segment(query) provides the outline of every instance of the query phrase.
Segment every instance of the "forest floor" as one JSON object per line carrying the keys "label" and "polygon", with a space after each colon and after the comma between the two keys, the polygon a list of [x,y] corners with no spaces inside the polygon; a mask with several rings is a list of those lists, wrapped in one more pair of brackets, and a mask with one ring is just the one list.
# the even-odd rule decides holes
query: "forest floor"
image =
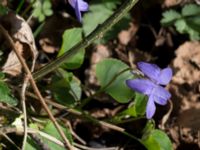
{"label": "forest floor", "polygon": [[[85,85],[89,89],[83,95],[83,97],[90,93],[94,93],[99,87],[95,73],[95,65],[103,59],[112,57],[121,60],[127,64],[134,68],[136,63],[139,61],[153,62],[163,68],[169,65],[173,70],[173,79],[167,87],[172,96],[167,106],[159,106],[154,117],[156,123],[156,127],[161,129],[167,133],[173,144],[174,149],[181,150],[200,150],[200,61],[200,41],[190,41],[188,36],[177,33],[174,28],[165,28],[160,25],[163,10],[172,7],[178,7],[191,2],[182,0],[172,0],[156,1],[150,0],[148,6],[144,6],[143,2],[139,2],[131,11],[132,20],[128,29],[119,32],[118,36],[114,39],[109,41],[105,44],[92,45],[87,48],[86,55],[83,65],[78,69],[73,72]],[[136,142],[130,140],[125,136],[106,128],[97,126],[86,121],[72,117],[70,122],[75,133],[88,143],[89,146],[94,147],[116,146],[120,145],[128,150],[141,149],[146,149]],[[43,29],[36,39],[36,44],[39,51],[39,57],[36,63],[36,70],[48,62],[47,57],[53,60],[56,56],[60,47],[64,30],[72,26],[80,26],[77,22],[69,21],[57,14],[55,14],[48,18],[44,25]],[[111,97],[104,94],[97,96],[84,107],[92,116],[100,120],[114,116],[120,111],[123,110],[125,105],[120,105],[113,101]],[[128,132],[141,137],[138,131],[142,129],[146,123],[146,119],[140,119],[118,125],[125,128]],[[41,88],[43,83],[48,84],[48,76],[38,83]],[[36,24],[33,22],[30,28],[35,29]],[[57,10],[61,6],[55,6]],[[0,41],[2,40],[0,36]]]}

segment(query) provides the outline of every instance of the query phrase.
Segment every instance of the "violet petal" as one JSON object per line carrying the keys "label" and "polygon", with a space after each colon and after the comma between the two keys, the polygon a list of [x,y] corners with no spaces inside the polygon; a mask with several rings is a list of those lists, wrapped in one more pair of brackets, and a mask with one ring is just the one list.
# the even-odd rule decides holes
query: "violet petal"
{"label": "violet petal", "polygon": [[77,0],[78,2],[79,7],[80,11],[88,11],[89,8],[88,3],[87,3],[82,0]]}
{"label": "violet petal", "polygon": [[151,79],[152,80],[157,82],[158,80],[158,78],[160,74],[161,69],[157,66],[157,65],[144,62],[138,62],[137,65],[138,67],[144,74],[145,75]]}
{"label": "violet petal", "polygon": [[132,79],[126,81],[127,86],[134,90],[134,91],[145,94],[145,95],[149,95],[151,92],[153,88],[155,88],[156,85],[151,81],[147,79],[133,79],[131,80]]}
{"label": "violet petal", "polygon": [[160,97],[158,97],[154,95],[153,99],[154,97],[154,102],[156,102],[158,104],[162,105],[166,105],[167,104],[167,100],[169,99],[164,99]]}
{"label": "violet petal", "polygon": [[166,89],[161,86],[157,85],[157,87],[156,85],[151,94],[161,98],[164,99],[168,100],[171,96],[171,95]]}
{"label": "violet petal", "polygon": [[172,69],[168,67],[169,68],[166,68],[162,70],[161,71],[161,72],[158,79],[158,81],[159,79],[158,84],[164,85],[167,85],[170,81],[172,77]]}
{"label": "violet petal", "polygon": [[79,4],[78,0],[76,0],[75,7],[75,12],[76,16],[80,23],[82,20],[82,18],[81,13],[79,8]]}
{"label": "violet petal", "polygon": [[75,11],[76,16],[81,23],[82,20],[81,11],[87,11],[89,7],[87,3],[82,0],[68,0],[70,4],[75,10]]}
{"label": "violet petal", "polygon": [[154,102],[153,95],[150,95],[147,103],[146,111],[146,115],[147,119],[151,119],[155,113],[156,109],[155,103]]}

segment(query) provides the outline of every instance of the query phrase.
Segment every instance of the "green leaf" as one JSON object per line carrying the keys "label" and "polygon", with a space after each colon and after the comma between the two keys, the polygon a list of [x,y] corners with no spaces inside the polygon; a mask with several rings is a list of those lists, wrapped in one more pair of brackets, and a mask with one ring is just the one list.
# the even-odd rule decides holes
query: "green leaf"
{"label": "green leaf", "polygon": [[155,130],[155,124],[154,120],[148,120],[142,132],[143,134],[142,138],[145,139],[146,139],[153,130]]}
{"label": "green leaf", "polygon": [[53,93],[54,98],[60,103],[66,105],[73,105],[78,101],[81,99],[82,91],[80,84],[80,81],[71,73],[61,69],[59,69],[59,73],[63,74],[61,76],[61,77],[56,76],[54,77],[50,86],[51,89]]}
{"label": "green leaf", "polygon": [[[127,86],[125,82],[128,79],[132,78],[132,76],[133,76],[129,70],[122,73],[123,74],[118,74],[122,71],[130,67],[126,65],[126,64],[118,60],[114,59],[106,59],[97,64],[96,69],[96,75],[99,81],[102,88],[105,88],[112,80],[112,83],[105,89],[104,89],[106,93],[107,93],[111,96],[117,101],[122,103],[126,103],[127,102],[134,96],[134,92],[130,89]],[[113,78],[116,77],[115,79]]]}
{"label": "green leaf", "polygon": [[116,9],[117,8],[117,4],[118,6],[121,2],[121,0],[102,0],[102,4],[103,3],[105,7],[108,7],[106,8],[113,10],[111,9]]}
{"label": "green leaf", "polygon": [[198,15],[200,15],[200,6],[195,4],[189,4],[187,5],[186,5],[183,7],[181,12],[184,17]]}
{"label": "green leaf", "polygon": [[40,22],[44,21],[47,15],[48,16],[49,16],[53,14],[53,12],[51,8],[52,4],[51,6],[51,1],[49,0],[46,0],[42,1],[35,1],[33,4],[33,16],[37,18],[39,21]]}
{"label": "green leaf", "polygon": [[195,4],[188,4],[183,7],[181,11],[181,16],[177,11],[173,10],[170,10],[163,13],[163,18],[161,21],[162,24],[166,26],[174,24],[176,28],[177,31],[182,34],[189,34],[190,39],[193,40],[200,40],[200,6],[199,6]]}
{"label": "green leaf", "polygon": [[186,19],[185,20],[189,27],[195,31],[199,34],[200,32],[200,14],[199,16],[195,16],[189,17]]}
{"label": "green leaf", "polygon": [[45,0],[43,4],[43,11],[46,16],[50,16],[54,13],[53,12],[51,9],[51,2],[47,0]]}
{"label": "green leaf", "polygon": [[[118,5],[119,5],[123,2],[120,0],[97,0],[92,3],[90,3],[90,11],[85,14],[83,18],[83,30],[85,35],[87,35],[93,31],[99,24],[101,24],[109,17],[113,14]],[[112,39],[116,38],[118,34],[121,30],[126,29],[129,27],[131,19],[130,14],[128,14],[125,16],[116,24],[102,37],[98,37],[100,38],[94,42],[99,43],[105,43]],[[91,19],[92,18],[94,19]]]}
{"label": "green leaf", "polygon": [[179,19],[181,20],[177,20],[174,25],[175,25],[177,31],[181,33],[188,33],[185,31],[187,31],[189,27],[188,26],[184,19]]}
{"label": "green leaf", "polygon": [[182,20],[178,20],[175,22],[175,26],[177,31],[183,34],[189,34],[191,40],[199,40],[200,39],[200,35],[198,31],[194,30],[190,25],[190,23],[187,23],[186,20],[180,19]]}
{"label": "green leaf", "polygon": [[135,92],[135,96],[133,105],[124,111],[123,114],[129,115],[133,117],[143,116],[145,114],[146,110],[147,98],[146,96],[139,93]]}
{"label": "green leaf", "polygon": [[5,82],[4,81],[0,81],[0,102],[3,102],[9,104],[13,106],[16,106],[18,102],[17,101],[14,97],[11,96],[11,92],[9,88]]}
{"label": "green leaf", "polygon": [[39,144],[36,144],[34,140],[30,137],[28,136],[25,148],[25,150],[38,150],[41,148],[37,145]]}
{"label": "green leaf", "polygon": [[[62,138],[58,132],[54,125],[51,121],[49,121],[43,130],[43,131],[59,140],[63,141],[62,140]],[[64,150],[66,149],[62,147],[57,144],[54,143],[48,140],[43,138],[46,144],[53,150]],[[65,128],[61,126],[62,129],[70,143],[74,142],[73,141],[72,135],[71,134],[69,130],[67,130],[69,129],[65,127]]]}
{"label": "green leaf", "polygon": [[113,12],[113,11],[104,6],[101,2],[97,2],[95,3],[90,5],[90,11],[84,15],[83,20],[83,28],[85,35],[87,35],[93,31],[97,26],[105,21]]}
{"label": "green leaf", "polygon": [[167,10],[169,11],[165,11],[162,15],[163,15],[163,18],[161,20],[161,24],[167,26],[172,25],[176,20],[181,18],[181,16],[177,11],[173,10]]}
{"label": "green leaf", "polygon": [[144,115],[146,111],[147,97],[146,96],[139,93],[136,93],[135,101],[135,105],[133,106],[135,106],[135,110],[138,117],[139,116]]}
{"label": "green leaf", "polygon": [[47,16],[51,16],[53,13],[54,12],[50,9],[46,9],[45,11],[44,9],[44,14]]}
{"label": "green leaf", "polygon": [[4,73],[0,72],[0,80],[4,79],[5,75]]}
{"label": "green leaf", "polygon": [[[61,48],[58,54],[58,57],[64,54],[65,53],[71,48],[75,45],[82,40],[82,29],[80,28],[73,28],[71,29],[65,30],[64,34],[63,35],[63,40]],[[74,69],[79,68],[82,64],[84,59],[85,49],[81,49],[78,53],[66,60],[65,64],[63,66],[64,68],[69,69]]]}
{"label": "green leaf", "polygon": [[142,140],[142,142],[147,149],[150,150],[173,150],[172,144],[169,138],[163,131],[156,129],[154,131],[153,129],[147,137],[143,137]]}
{"label": "green leaf", "polygon": [[51,2],[48,0],[44,0],[43,5],[43,10],[48,9],[52,8],[51,7]]}
{"label": "green leaf", "polygon": [[[62,139],[60,135],[54,125],[51,121],[48,121],[46,125],[42,131],[61,141],[62,141]],[[49,148],[53,150],[65,150],[65,148],[45,138],[46,137],[40,136],[38,133],[38,136],[42,141],[44,143],[47,145],[48,145]],[[29,136],[26,144],[26,150],[39,150],[40,148],[36,142],[30,137]],[[61,128],[70,142],[72,143],[73,141],[72,136],[69,130],[65,127],[65,128],[61,126]],[[38,127],[33,127],[36,128]]]}

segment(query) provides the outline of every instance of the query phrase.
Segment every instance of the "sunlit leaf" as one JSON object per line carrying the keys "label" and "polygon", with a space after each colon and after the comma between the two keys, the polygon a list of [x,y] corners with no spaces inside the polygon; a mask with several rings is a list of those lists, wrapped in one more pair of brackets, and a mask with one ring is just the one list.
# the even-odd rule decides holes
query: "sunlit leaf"
{"label": "sunlit leaf", "polygon": [[[86,35],[87,35],[93,31],[98,25],[103,23],[106,19],[112,15],[117,7],[121,4],[121,0],[95,0],[97,1],[92,1],[90,4],[90,10],[85,15],[84,13],[83,22],[83,30],[85,34]],[[116,38],[119,32],[124,29],[127,29],[129,26],[130,20],[131,22],[130,15],[128,14],[125,16],[115,25],[103,36],[96,40],[97,43],[102,42],[100,43],[105,43],[112,39]]]}
{"label": "sunlit leaf", "polygon": [[181,18],[181,16],[177,11],[173,10],[167,10],[169,11],[165,11],[162,15],[163,15],[163,19],[162,17],[161,22],[162,24],[167,26],[173,24],[177,19]]}
{"label": "sunlit leaf", "polygon": [[163,131],[156,129],[154,130],[152,130],[147,137],[143,137],[142,140],[142,142],[148,150],[173,150],[172,144],[169,138]]}
{"label": "sunlit leaf", "polygon": [[[127,87],[125,83],[126,80],[131,78],[133,76],[130,72],[130,70],[128,70],[120,74],[119,73],[124,70],[129,68],[126,64],[118,60],[114,59],[106,59],[97,64],[96,69],[96,75],[99,81],[102,88],[103,88],[109,84],[109,85],[105,90],[105,91],[117,101],[122,103],[126,103],[127,102],[134,96],[134,92]],[[110,84],[108,83],[112,83]]]}
{"label": "sunlit leaf", "polygon": [[[62,138],[55,127],[53,123],[49,121],[46,125],[44,129],[43,128],[43,132],[44,132],[52,136],[57,139],[62,141]],[[53,150],[65,150],[65,148],[55,143],[44,138],[43,139],[48,146]],[[65,128],[61,126],[62,129],[70,143],[74,142],[73,141],[73,139],[71,134],[69,130],[65,127]]]}
{"label": "sunlit leaf", "polygon": [[33,13],[32,13],[34,17],[39,18],[37,19],[41,22],[44,21],[47,16],[51,16],[53,14],[52,7],[51,9],[52,5],[50,0],[44,0],[42,1],[32,1],[34,2],[33,5]]}
{"label": "sunlit leaf", "polygon": [[200,15],[200,6],[195,4],[190,4],[186,5],[183,7],[181,12],[184,17],[190,16],[194,15],[192,16],[196,15]]}
{"label": "sunlit leaf", "polygon": [[[82,29],[80,28],[71,28],[73,29],[69,29],[64,32],[63,36],[63,40],[61,48],[58,54],[58,56],[60,56],[64,54],[65,53],[76,44],[82,40]],[[64,64],[63,67],[67,69],[74,69],[79,68],[82,64],[84,59],[85,49],[81,49],[80,51],[73,56],[67,59]]]}
{"label": "sunlit leaf", "polygon": [[147,98],[146,96],[139,93],[135,92],[135,96],[133,104],[128,108],[125,110],[124,110],[123,114],[129,115],[133,117],[143,116],[144,115],[146,110]]}

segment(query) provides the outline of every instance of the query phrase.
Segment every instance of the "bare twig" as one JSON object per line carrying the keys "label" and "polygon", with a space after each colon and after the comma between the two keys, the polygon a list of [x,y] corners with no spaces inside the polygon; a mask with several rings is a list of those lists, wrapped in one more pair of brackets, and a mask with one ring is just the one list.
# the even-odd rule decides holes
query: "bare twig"
{"label": "bare twig", "polygon": [[115,147],[101,148],[94,148],[83,145],[76,143],[74,145],[79,148],[81,148],[81,150],[117,150],[118,148],[119,147]]}
{"label": "bare twig", "polygon": [[43,143],[45,142],[39,137],[39,135],[32,133],[33,134],[30,133],[29,135],[37,144],[42,150],[51,150],[49,146],[48,147],[47,143]]}
{"label": "bare twig", "polygon": [[[29,80],[28,76],[25,75],[24,82],[22,86],[21,95],[21,100],[22,106],[24,117],[24,136],[22,146],[22,150],[25,150],[25,148],[27,140],[27,118],[26,103],[26,89],[28,85]],[[33,59],[31,67],[31,72],[35,71],[34,70],[35,65],[36,61],[36,57],[34,58]]]}
{"label": "bare twig", "polygon": [[24,117],[24,136],[22,146],[22,150],[25,150],[25,148],[27,140],[27,117],[26,104],[25,99],[26,101],[25,94],[29,79],[26,77],[25,76],[24,82],[22,86],[21,94],[21,98],[22,108],[24,116],[23,119]]}
{"label": "bare twig", "polygon": [[27,78],[31,79],[30,80],[30,84],[31,84],[34,91],[41,103],[45,110],[49,116],[51,120],[54,124],[59,133],[63,139],[65,143],[66,148],[68,148],[70,150],[74,150],[75,148],[71,145],[69,141],[66,137],[64,133],[56,120],[49,109],[37,86],[31,73],[31,72],[28,67],[25,61],[16,48],[12,39],[8,33],[1,24],[0,27],[0,33],[1,31],[11,46],[12,48],[15,52],[26,73],[27,74]]}
{"label": "bare twig", "polygon": [[165,125],[170,116],[173,109],[173,104],[171,100],[169,100],[169,105],[170,107],[168,111],[163,117],[161,121],[161,124],[158,126],[163,130],[165,130]]}
{"label": "bare twig", "polygon": [[70,123],[67,119],[66,122],[66,123],[71,133],[78,141],[84,145],[86,145],[86,142],[74,132]]}

